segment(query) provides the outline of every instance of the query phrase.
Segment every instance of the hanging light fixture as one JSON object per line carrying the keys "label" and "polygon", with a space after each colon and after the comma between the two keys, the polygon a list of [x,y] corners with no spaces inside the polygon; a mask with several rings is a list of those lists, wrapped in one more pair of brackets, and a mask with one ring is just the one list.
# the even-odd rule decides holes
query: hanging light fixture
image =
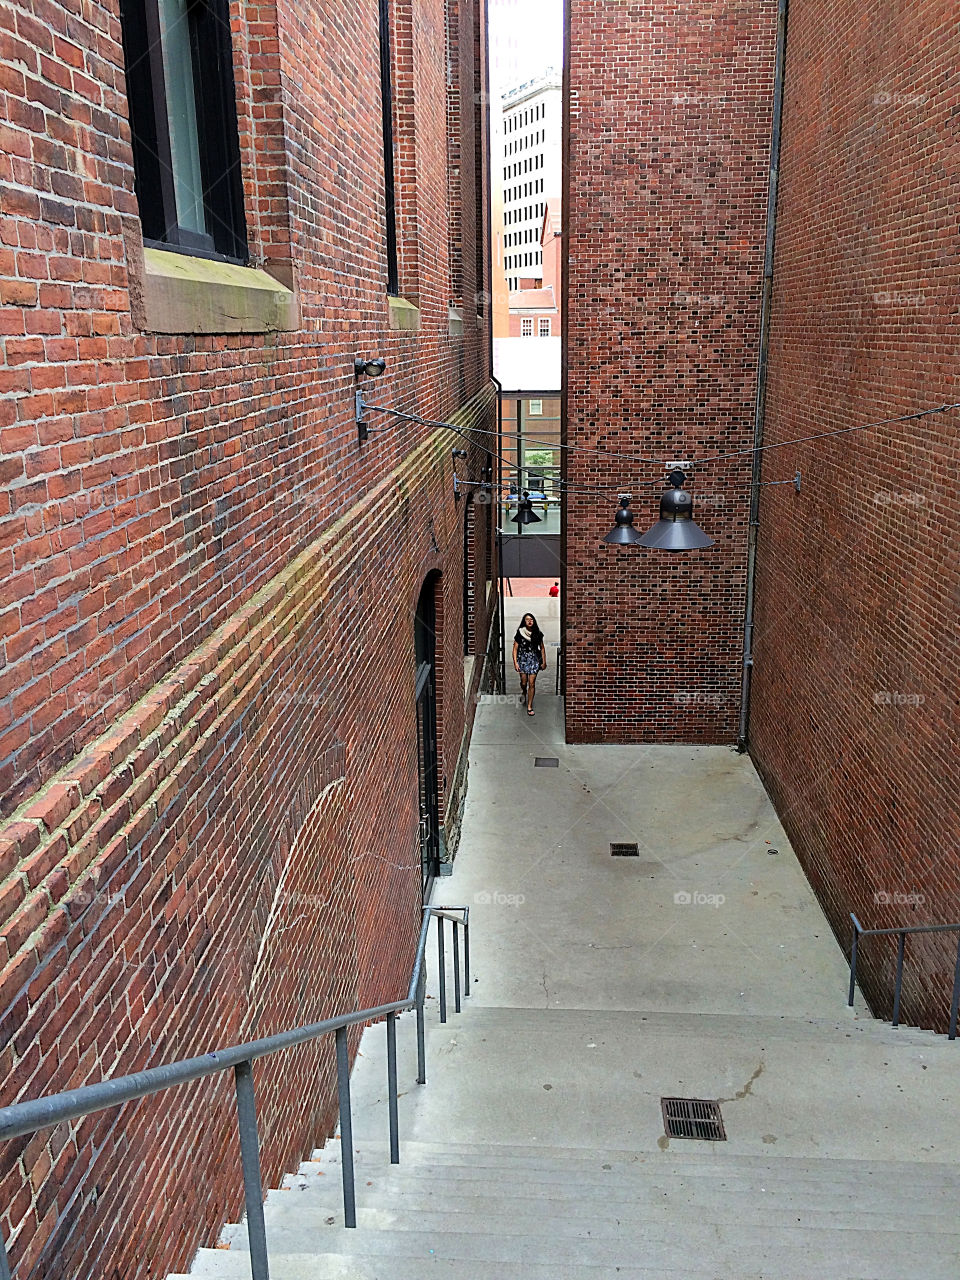
{"label": "hanging light fixture", "polygon": [[661,496],[659,520],[645,533],[637,539],[640,546],[669,551],[679,551],[705,548],[714,544],[714,540],[695,523],[692,517],[693,504],[691,495],[682,488],[687,478],[683,471],[673,470],[667,477],[670,488]]}
{"label": "hanging light fixture", "polygon": [[516,523],[521,526],[529,525],[541,522],[541,518],[533,511],[533,503],[529,496],[529,491],[524,490],[523,495],[518,504],[518,510],[516,515],[511,518],[511,522]]}
{"label": "hanging light fixture", "polygon": [[618,545],[636,545],[642,540],[638,531],[633,527],[634,515],[629,506],[631,499],[629,495],[620,495],[620,506],[615,517],[615,527],[603,538],[603,542]]}

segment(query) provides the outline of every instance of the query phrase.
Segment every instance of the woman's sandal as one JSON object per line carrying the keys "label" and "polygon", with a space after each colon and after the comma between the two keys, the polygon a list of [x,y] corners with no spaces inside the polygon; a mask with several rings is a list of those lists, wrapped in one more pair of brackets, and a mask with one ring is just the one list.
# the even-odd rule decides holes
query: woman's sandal
{"label": "woman's sandal", "polygon": [[534,716],[535,712],[532,708],[528,708],[527,711],[528,716]]}

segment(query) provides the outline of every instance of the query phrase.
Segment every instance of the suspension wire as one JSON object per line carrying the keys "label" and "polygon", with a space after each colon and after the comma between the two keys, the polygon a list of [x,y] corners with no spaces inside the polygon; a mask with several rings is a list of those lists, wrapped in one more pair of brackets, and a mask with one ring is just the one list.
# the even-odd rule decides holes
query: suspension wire
{"label": "suspension wire", "polygon": [[[916,420],[960,408],[960,401],[873,422],[749,448],[692,460],[693,470],[709,463],[852,433]],[[471,438],[471,433],[502,438],[500,433],[477,427],[463,429],[449,422],[429,419],[403,411],[364,402],[364,408],[385,413],[430,427],[443,428],[454,432],[471,443],[478,443]],[[561,480],[553,482],[565,490],[609,494],[613,493],[624,494],[632,489],[662,486],[665,480],[662,475],[655,480],[642,480],[615,490],[614,486],[586,486]],[[532,441],[527,438],[527,443],[539,443],[548,448],[565,448],[575,452],[586,452],[623,460],[658,465],[654,459],[636,458],[611,451],[582,446]],[[731,482],[726,487],[752,487],[754,481]],[[759,487],[776,484],[792,483],[791,479],[759,483]],[[487,450],[507,466],[511,465],[501,454],[493,450]],[[509,438],[521,440],[520,436],[513,433],[503,433]]]}
{"label": "suspension wire", "polygon": [[870,423],[814,434],[806,437],[796,438],[723,454],[712,455],[702,459],[693,460],[696,467],[707,463],[783,447],[794,444],[800,444],[859,431],[907,422],[956,409],[960,409],[960,401],[939,406],[930,409]]}
{"label": "suspension wire", "polygon": [[[632,489],[629,484],[615,490],[609,486],[596,486],[584,485],[559,479],[549,482],[552,487],[552,492],[529,484],[517,489],[504,482],[498,483],[472,480],[456,475],[458,484],[480,488],[489,492],[496,490],[510,497],[522,499],[525,492],[531,494],[541,494],[547,498],[553,497],[555,492],[561,494],[567,491],[600,494],[608,496],[615,491],[618,496],[626,495]],[[785,479],[765,481],[760,483],[759,487],[796,484],[795,477]],[[753,481],[747,480],[724,485],[724,490],[735,487],[750,487]],[[698,496],[705,497],[710,496],[708,491],[701,491]],[[530,499],[535,502],[542,501],[539,497]],[[658,481],[653,483],[661,484],[666,481]],[[691,494],[698,491],[690,489]]]}
{"label": "suspension wire", "polygon": [[[623,461],[654,465],[659,465],[659,460],[641,457],[583,445],[574,445],[552,441],[540,440],[513,432],[504,432],[500,433],[479,427],[472,427],[465,430],[478,434],[510,439],[532,445],[536,445],[552,450],[562,449],[597,454]],[[364,402],[364,408],[397,416],[428,426],[448,428],[463,434],[462,430],[447,422],[427,419],[422,416]]]}

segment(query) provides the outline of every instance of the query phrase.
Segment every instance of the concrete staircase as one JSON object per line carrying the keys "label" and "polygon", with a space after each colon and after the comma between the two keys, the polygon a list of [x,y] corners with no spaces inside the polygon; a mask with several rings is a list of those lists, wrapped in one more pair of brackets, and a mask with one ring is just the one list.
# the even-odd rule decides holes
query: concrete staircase
{"label": "concrete staircase", "polygon": [[[401,1165],[388,1165],[385,1032],[368,1028],[352,1078],[359,1227],[344,1230],[337,1140],[268,1195],[265,1211],[272,1280],[704,1280],[960,1280],[960,1045],[924,1031],[878,1023],[863,1006],[845,1009],[848,967],[749,760],[725,748],[571,746],[564,743],[559,700],[539,694],[534,721],[503,703],[478,708],[460,853],[443,901],[471,905],[473,995],[444,1027],[428,1015],[427,1087],[417,1087],[413,1021],[401,1017],[398,1028]],[[728,1140],[713,1143],[666,1138],[660,1109],[664,1095],[719,1100]],[[244,1230],[234,1226],[194,1260],[192,1278],[250,1277]],[[639,857],[611,857],[612,841],[637,841]],[[545,602],[509,601],[508,633],[524,610]],[[537,756],[557,757],[558,768],[536,769]]]}
{"label": "concrete staircase", "polygon": [[[430,1084],[423,1090],[413,1085],[412,1030],[401,1023],[401,1165],[388,1164],[382,1028],[367,1029],[354,1075],[358,1227],[343,1229],[339,1139],[333,1139],[267,1197],[265,1212],[273,1280],[417,1280],[426,1274],[465,1280],[656,1280],[956,1280],[960,1273],[960,1170],[955,1162],[957,1047],[934,1035],[853,1016],[833,1022],[805,1019],[470,1007],[462,1018],[429,1032]],[[720,1098],[728,1135],[727,1142],[670,1141],[664,1135],[659,1110],[660,1093]],[[191,1280],[244,1280],[251,1275],[243,1225],[226,1228],[218,1248],[199,1251]],[[929,1123],[938,1102],[944,1109],[943,1126]]]}

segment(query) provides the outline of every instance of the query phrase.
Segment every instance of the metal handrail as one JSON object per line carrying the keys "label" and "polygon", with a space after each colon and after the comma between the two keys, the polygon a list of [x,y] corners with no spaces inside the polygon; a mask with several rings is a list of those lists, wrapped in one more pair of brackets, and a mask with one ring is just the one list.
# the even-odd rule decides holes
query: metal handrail
{"label": "metal handrail", "polygon": [[[463,997],[470,995],[469,907],[436,907],[426,904],[408,993],[405,999],[309,1024],[267,1037],[123,1076],[0,1108],[0,1140],[18,1137],[234,1068],[252,1280],[269,1280],[258,1133],[252,1067],[255,1060],[307,1042],[330,1032],[335,1033],[345,1227],[356,1227],[356,1214],[347,1029],[358,1024],[386,1020],[391,1164],[399,1163],[398,1098],[396,1055],[396,1018],[400,1012],[417,1009],[418,1084],[426,1084],[424,1000],[426,975],[424,960],[431,918],[437,918],[440,1022],[447,1021],[444,921],[453,922],[453,963],[456,1013],[461,1011],[461,988],[459,931],[463,932]],[[5,1245],[0,1235],[0,1280],[12,1280]]]}
{"label": "metal handrail", "polygon": [[898,939],[898,948],[892,1023],[893,1028],[899,1026],[899,1018],[906,939],[906,934],[923,933],[958,932],[958,941],[948,1034],[948,1039],[955,1040],[957,1036],[958,1018],[960,1014],[960,922],[951,924],[907,926],[900,928],[864,928],[854,913],[850,913],[854,931],[851,950],[851,967],[848,997],[848,1007],[854,1007],[859,941],[861,936],[897,935]]}

